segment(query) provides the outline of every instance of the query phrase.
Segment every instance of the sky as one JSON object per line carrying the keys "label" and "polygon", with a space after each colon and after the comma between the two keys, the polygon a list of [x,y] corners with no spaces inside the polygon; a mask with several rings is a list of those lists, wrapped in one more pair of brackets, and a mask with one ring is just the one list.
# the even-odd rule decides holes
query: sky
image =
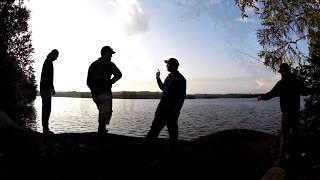
{"label": "sky", "polygon": [[58,58],[54,63],[54,84],[56,91],[90,91],[86,85],[87,72],[90,64],[99,58],[101,48],[106,45],[111,46],[116,52],[112,59],[124,76],[113,85],[112,91],[160,91],[157,85],[155,75],[159,68],[163,81],[169,73],[163,60],[173,57],[180,61],[179,70],[187,80],[187,94],[208,93],[264,93],[271,89],[280,78],[280,76],[253,58],[257,56],[260,48],[256,38],[256,30],[260,28],[259,22],[253,11],[249,9],[249,19],[240,19],[241,12],[232,0],[83,0],[31,0],[27,5],[31,11],[30,28],[32,35],[32,41],[35,51],[33,56],[35,61],[34,65],[36,78],[39,85],[42,66],[47,54],[53,49],[58,49],[60,53]]}

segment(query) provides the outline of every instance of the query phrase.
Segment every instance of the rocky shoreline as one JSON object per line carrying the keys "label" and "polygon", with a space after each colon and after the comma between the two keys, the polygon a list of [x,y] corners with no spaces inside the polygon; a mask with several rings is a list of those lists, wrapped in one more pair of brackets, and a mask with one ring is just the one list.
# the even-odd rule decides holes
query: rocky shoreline
{"label": "rocky shoreline", "polygon": [[1,141],[0,150],[0,179],[7,179],[24,178],[35,179],[39,178],[52,179],[106,179],[111,175],[122,176],[121,171],[140,176],[150,173],[165,177],[168,173],[180,176],[197,175],[197,176],[222,177],[225,179],[233,178],[260,179],[267,170],[272,167],[273,159],[272,154],[273,144],[275,137],[271,135],[249,130],[231,130],[218,133],[191,141],[180,141],[178,147],[172,148],[166,139],[160,139],[153,145],[146,146],[142,144],[141,138],[123,136],[112,134],[102,137],[95,133],[81,133],[57,134],[51,137],[46,137],[39,133],[31,131],[2,130],[0,134]]}
{"label": "rocky shoreline", "polygon": [[[261,179],[274,164],[276,158],[278,143],[278,137],[268,134],[251,130],[237,129],[223,131],[189,141],[180,141],[177,147],[171,147],[167,139],[159,139],[154,145],[144,145],[142,138],[110,134],[106,136],[99,136],[96,132],[86,133],[74,133],[58,134],[48,137],[41,133],[16,127],[11,125],[5,126],[0,126],[0,179],[64,179],[107,179],[111,177],[146,177],[150,178],[187,177],[218,179]],[[319,152],[319,141],[315,138],[304,143],[306,155],[298,161],[288,165],[285,170],[287,179],[320,179]],[[271,176],[267,179],[276,179]]]}

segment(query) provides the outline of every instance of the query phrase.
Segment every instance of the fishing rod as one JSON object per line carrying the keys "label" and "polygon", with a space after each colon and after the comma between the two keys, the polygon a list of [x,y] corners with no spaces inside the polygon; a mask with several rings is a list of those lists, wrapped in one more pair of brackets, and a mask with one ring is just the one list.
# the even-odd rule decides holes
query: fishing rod
{"label": "fishing rod", "polygon": [[273,67],[269,65],[264,63],[264,62],[257,58],[253,56],[248,53],[238,50],[239,52],[240,53],[245,55],[259,62],[265,64],[263,65],[267,66],[277,72],[277,70]]}

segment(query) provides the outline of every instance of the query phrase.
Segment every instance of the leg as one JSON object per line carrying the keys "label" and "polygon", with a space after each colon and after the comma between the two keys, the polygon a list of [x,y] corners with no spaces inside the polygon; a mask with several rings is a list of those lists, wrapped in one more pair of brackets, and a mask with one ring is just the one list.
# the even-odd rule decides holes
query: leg
{"label": "leg", "polygon": [[289,118],[291,129],[290,147],[290,152],[291,154],[294,158],[298,156],[299,152],[299,144],[300,126],[300,116],[299,112],[289,113]]}
{"label": "leg", "polygon": [[99,122],[98,132],[105,132],[106,130],[106,125],[108,125],[112,116],[112,112],[108,112],[104,113],[99,113],[99,118],[98,122]]}
{"label": "leg", "polygon": [[41,92],[42,104],[42,119],[43,133],[48,133],[49,131],[49,123],[48,123],[51,111],[51,98],[52,100],[51,92],[43,92],[42,94]]}
{"label": "leg", "polygon": [[154,119],[150,130],[146,136],[145,138],[145,142],[150,143],[154,142],[156,140],[164,126],[165,126],[166,122],[165,112],[161,112],[160,110],[157,110],[155,114],[155,118]]}
{"label": "leg", "polygon": [[167,124],[170,140],[172,144],[177,144],[178,140],[178,119],[180,112],[172,112],[174,113],[170,113],[170,118],[169,116]]}
{"label": "leg", "polygon": [[93,99],[97,106],[99,113],[98,124],[99,122],[98,131],[99,133],[103,133],[107,132],[106,127],[107,123],[108,125],[112,116],[112,97],[110,93],[110,95],[106,93],[105,93],[98,96]]}
{"label": "leg", "polygon": [[287,149],[288,143],[288,139],[290,131],[289,127],[288,118],[288,113],[282,113],[281,127],[280,136],[280,142],[279,153],[278,162],[276,163],[283,164],[286,159]]}

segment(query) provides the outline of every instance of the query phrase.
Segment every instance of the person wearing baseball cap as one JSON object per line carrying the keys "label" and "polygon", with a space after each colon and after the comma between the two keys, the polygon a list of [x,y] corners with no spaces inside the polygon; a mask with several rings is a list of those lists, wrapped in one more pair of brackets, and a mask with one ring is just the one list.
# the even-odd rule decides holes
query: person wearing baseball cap
{"label": "person wearing baseball cap", "polygon": [[179,64],[178,60],[174,58],[169,58],[171,59],[165,60],[163,61],[167,64],[169,64],[175,67],[176,68],[178,68]]}
{"label": "person wearing baseball cap", "polygon": [[167,69],[170,73],[165,79],[164,83],[161,81],[159,69],[156,74],[156,78],[159,88],[163,91],[160,102],[158,105],[152,125],[150,130],[146,136],[144,142],[148,144],[152,143],[156,140],[164,126],[167,125],[170,141],[172,145],[176,145],[178,141],[178,120],[181,108],[182,108],[186,95],[186,80],[182,74],[178,70],[179,64],[178,60],[174,58],[172,58],[163,61],[167,64]]}
{"label": "person wearing baseball cap", "polygon": [[102,135],[107,134],[108,130],[106,128],[110,121],[112,114],[112,93],[111,89],[113,84],[119,80],[122,76],[121,72],[118,68],[111,60],[112,56],[115,52],[110,46],[104,46],[101,50],[101,57],[90,65],[88,72],[87,80],[87,84],[91,92],[92,97],[97,106],[99,113],[98,121],[99,123],[98,129],[98,133]]}

